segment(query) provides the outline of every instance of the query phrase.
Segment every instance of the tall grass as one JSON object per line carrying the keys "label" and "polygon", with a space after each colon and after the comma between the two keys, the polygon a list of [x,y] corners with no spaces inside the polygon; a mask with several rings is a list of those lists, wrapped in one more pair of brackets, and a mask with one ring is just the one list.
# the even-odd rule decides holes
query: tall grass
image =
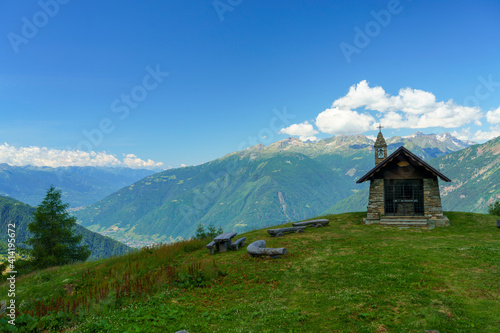
{"label": "tall grass", "polygon": [[[19,293],[17,315],[30,326],[37,322],[36,329],[54,328],[67,325],[69,321],[91,313],[101,313],[122,307],[138,300],[145,300],[149,296],[165,290],[171,290],[175,288],[187,288],[205,286],[209,281],[218,276],[218,269],[215,265],[208,262],[186,262],[179,260],[182,255],[203,248],[208,241],[205,239],[183,240],[172,244],[161,244],[154,246],[146,247],[132,253],[100,261],[60,267],[61,270],[52,268],[31,274],[32,278],[20,280],[17,287],[29,290],[39,289],[31,298],[25,293]],[[59,289],[59,295],[41,290],[40,286],[29,285],[37,280],[41,282],[50,281],[50,288]],[[63,322],[52,322],[48,327],[45,323],[48,316],[63,318]],[[70,279],[58,280],[55,274],[67,276],[69,271],[70,276],[76,277]],[[0,323],[6,323],[7,318],[4,313],[0,318]],[[5,286],[0,286],[1,291]]]}

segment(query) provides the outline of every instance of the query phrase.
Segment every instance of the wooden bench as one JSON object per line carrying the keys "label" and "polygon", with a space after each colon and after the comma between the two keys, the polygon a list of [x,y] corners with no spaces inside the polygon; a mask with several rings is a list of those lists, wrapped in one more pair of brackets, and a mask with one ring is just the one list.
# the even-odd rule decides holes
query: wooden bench
{"label": "wooden bench", "polygon": [[315,220],[312,220],[300,222],[291,223],[294,227],[301,226],[305,226],[320,227],[325,226],[329,224],[329,220],[327,219],[319,219]]}
{"label": "wooden bench", "polygon": [[246,239],[246,237],[243,237],[230,244],[231,249],[236,251],[238,250],[240,246],[244,246],[244,243]]}
{"label": "wooden bench", "polygon": [[306,229],[306,226],[293,226],[295,227],[290,227],[274,229],[268,229],[267,231],[270,236],[271,234],[271,237],[279,237],[283,236],[284,233],[291,232],[299,233],[303,232],[303,229]]}
{"label": "wooden bench", "polygon": [[280,255],[284,255],[287,253],[286,248],[266,248],[266,244],[265,240],[258,240],[254,242],[247,246],[247,253],[253,257],[265,255],[271,256],[271,257],[275,258]]}

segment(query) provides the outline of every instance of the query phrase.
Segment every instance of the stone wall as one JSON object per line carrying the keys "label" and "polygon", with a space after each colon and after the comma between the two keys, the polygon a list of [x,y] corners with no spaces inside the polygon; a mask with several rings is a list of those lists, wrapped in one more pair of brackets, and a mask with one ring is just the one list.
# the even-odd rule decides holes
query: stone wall
{"label": "stone wall", "polygon": [[370,223],[370,220],[379,220],[382,215],[384,215],[384,179],[374,179],[370,181],[370,187],[368,204],[367,211],[367,223]]}
{"label": "stone wall", "polygon": [[[424,214],[430,228],[434,228],[436,226],[445,226],[449,225],[449,221],[447,217],[443,215],[438,179],[432,179],[428,178],[423,180],[424,200]],[[367,212],[367,218],[363,220],[366,224],[379,223],[381,217],[385,215],[384,186],[384,179],[372,179],[370,182],[370,188]]]}
{"label": "stone wall", "polygon": [[424,197],[424,215],[428,218],[431,225],[434,224],[437,226],[442,226],[449,225],[449,220],[443,215],[438,179],[436,178],[434,179],[423,179]]}

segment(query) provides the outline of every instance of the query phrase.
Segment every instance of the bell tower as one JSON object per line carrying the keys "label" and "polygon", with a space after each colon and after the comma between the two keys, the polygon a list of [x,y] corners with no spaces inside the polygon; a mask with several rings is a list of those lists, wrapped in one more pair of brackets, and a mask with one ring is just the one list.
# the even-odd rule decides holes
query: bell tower
{"label": "bell tower", "polygon": [[381,132],[382,125],[381,127],[380,123],[378,127],[379,128],[379,132],[377,136],[377,138],[374,145],[375,151],[375,165],[377,165],[384,160],[387,156],[387,145],[385,140]]}

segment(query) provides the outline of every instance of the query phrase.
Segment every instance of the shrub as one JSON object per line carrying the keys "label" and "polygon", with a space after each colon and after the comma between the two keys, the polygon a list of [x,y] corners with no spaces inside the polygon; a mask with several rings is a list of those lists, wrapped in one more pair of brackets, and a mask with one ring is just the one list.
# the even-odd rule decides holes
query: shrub
{"label": "shrub", "polygon": [[497,202],[491,204],[488,206],[488,210],[489,214],[494,215],[500,216],[500,203],[499,201],[495,201]]}

